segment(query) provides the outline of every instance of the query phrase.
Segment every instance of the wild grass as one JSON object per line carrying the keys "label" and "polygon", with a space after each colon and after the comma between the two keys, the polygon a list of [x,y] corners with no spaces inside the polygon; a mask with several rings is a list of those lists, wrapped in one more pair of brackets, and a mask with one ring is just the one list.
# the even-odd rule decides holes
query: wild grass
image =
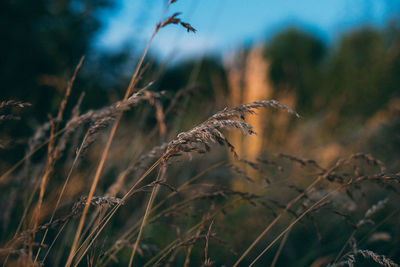
{"label": "wild grass", "polygon": [[[153,90],[155,81],[143,81],[145,59],[153,39],[162,28],[173,25],[179,25],[189,32],[196,32],[195,28],[178,17],[180,12],[164,18],[174,1],[170,0],[167,5],[133,73],[123,99],[100,109],[80,112],[83,94],[68,115],[66,109],[74,83],[84,65],[84,56],[78,63],[70,79],[56,116],[37,128],[27,144],[24,157],[2,173],[0,179],[3,207],[0,257],[4,266],[151,266],[217,266],[221,265],[244,266],[354,266],[359,262],[365,265],[374,263],[384,266],[398,266],[395,261],[400,261],[397,234],[399,173],[388,170],[383,162],[366,153],[355,153],[341,157],[327,165],[317,159],[307,159],[295,155],[265,151],[249,155],[230,141],[231,132],[237,132],[249,139],[257,134],[248,118],[262,109],[275,109],[279,112],[287,112],[295,119],[302,119],[293,109],[276,100],[253,100],[246,104],[237,104],[213,113],[201,123],[190,122],[192,128],[178,134],[174,131],[173,120],[166,120],[181,103],[180,99],[198,88],[194,83],[180,90],[169,100],[163,92]],[[156,120],[150,129],[137,127],[138,123],[122,118],[128,112],[137,112],[139,119],[151,116]],[[32,104],[12,100],[0,101],[0,111],[15,112]],[[0,124],[20,117],[10,113],[1,113]],[[376,242],[385,243],[383,247],[375,246]],[[292,119],[284,117],[285,125]],[[255,122],[262,125],[263,117]],[[270,112],[266,115],[273,117],[276,113]]]}

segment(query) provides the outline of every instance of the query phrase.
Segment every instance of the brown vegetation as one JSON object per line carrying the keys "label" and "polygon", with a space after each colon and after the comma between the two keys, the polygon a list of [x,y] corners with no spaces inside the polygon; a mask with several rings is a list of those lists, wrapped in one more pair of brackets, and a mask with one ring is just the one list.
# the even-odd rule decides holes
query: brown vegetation
{"label": "brown vegetation", "polygon": [[[274,92],[273,84],[263,74],[269,70],[269,62],[262,58],[262,50],[255,48],[249,52],[244,73],[233,66],[227,66],[231,105],[213,114],[201,123],[189,122],[193,128],[175,135],[176,128],[167,117],[175,112],[182,119],[186,115],[177,113],[182,97],[195,90],[196,86],[191,84],[180,90],[167,102],[165,93],[153,90],[154,82],[143,82],[145,58],[153,38],[162,28],[172,24],[180,24],[189,32],[196,32],[192,26],[178,18],[179,12],[165,19],[163,14],[131,78],[123,99],[102,108],[81,113],[82,95],[68,114],[66,108],[75,81],[84,62],[84,56],[77,65],[67,86],[56,116],[38,128],[27,144],[25,156],[1,174],[0,181],[7,202],[1,216],[4,231],[0,258],[4,266],[107,266],[122,265],[135,266],[166,265],[203,266],[226,265],[241,266],[289,264],[300,266],[353,266],[359,262],[371,262],[386,266],[399,266],[394,262],[399,260],[395,246],[399,242],[397,237],[399,173],[392,167],[398,167],[396,162],[388,169],[383,162],[366,153],[353,153],[352,149],[336,148],[339,144],[332,142],[307,150],[307,136],[311,135],[314,142],[322,142],[322,138],[314,138],[312,127],[292,127],[294,120],[303,120],[292,108],[296,102],[297,96],[289,91]],[[395,106],[381,111],[368,121],[366,136],[376,130],[379,123],[399,113]],[[143,121],[150,112],[155,122],[149,128],[123,117],[133,109]],[[19,101],[10,100],[0,102],[0,111],[7,108],[11,112],[31,105]],[[394,249],[387,251],[372,251],[375,242],[388,242]],[[0,115],[0,124],[19,117],[10,113]],[[317,159],[302,158],[297,154],[309,154]],[[260,97],[270,98],[276,94],[278,100],[265,100]],[[246,140],[257,133],[257,141]],[[170,0],[163,13],[176,1]],[[286,154],[287,150],[307,152]],[[279,153],[271,153],[275,148],[283,148]],[[215,145],[220,145],[227,149],[218,149]],[[243,99],[249,104],[241,104]]]}

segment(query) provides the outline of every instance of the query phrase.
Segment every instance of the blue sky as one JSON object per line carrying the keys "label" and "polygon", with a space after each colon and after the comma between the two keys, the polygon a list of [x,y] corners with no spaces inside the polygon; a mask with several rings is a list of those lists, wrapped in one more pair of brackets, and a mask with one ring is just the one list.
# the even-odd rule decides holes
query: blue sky
{"label": "blue sky", "polygon": [[[297,26],[315,34],[327,42],[333,42],[342,33],[363,25],[384,26],[388,18],[393,17],[400,9],[400,0],[259,0],[179,0],[167,11],[167,16],[177,12],[182,12],[181,19],[189,23],[197,29],[197,33],[187,33],[183,28],[173,25],[162,29],[153,42],[151,51],[162,59],[171,55],[179,59],[198,56],[207,53],[221,54],[228,53],[248,43],[257,43],[269,38],[279,31],[290,26]],[[127,45],[142,49],[150,37],[166,3],[166,0],[118,0],[116,9],[101,15],[104,19],[105,26],[96,40],[96,47],[103,49],[117,49]]]}

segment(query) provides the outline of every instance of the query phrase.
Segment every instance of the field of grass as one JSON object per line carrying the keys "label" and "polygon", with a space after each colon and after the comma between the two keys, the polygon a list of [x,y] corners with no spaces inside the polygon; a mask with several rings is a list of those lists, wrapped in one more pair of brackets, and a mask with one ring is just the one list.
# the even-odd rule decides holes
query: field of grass
{"label": "field of grass", "polygon": [[[89,109],[82,108],[86,94],[73,98],[77,80],[86,67],[85,56],[80,59],[56,102],[56,112],[48,117],[42,125],[32,127],[32,135],[21,143],[10,134],[2,135],[0,147],[3,151],[0,176],[1,200],[1,239],[0,258],[2,266],[278,266],[397,266],[400,261],[399,192],[400,172],[399,147],[399,98],[390,97],[359,120],[349,115],[355,107],[346,102],[353,95],[337,93],[324,112],[314,113],[310,106],[322,99],[309,99],[301,91],[283,90],[288,82],[275,86],[267,74],[271,66],[260,47],[253,47],[224,66],[225,80],[210,70],[207,81],[211,81],[212,100],[196,81],[203,73],[196,68],[184,78],[190,81],[182,87],[163,91],[167,79],[163,80],[147,59],[152,41],[164,27],[179,26],[190,35],[196,32],[195,25],[180,20],[180,13],[172,13],[174,0],[170,0],[145,49],[139,58],[123,96],[119,99],[111,96],[104,107]],[[0,127],[31,127],[24,118],[37,104],[12,99],[0,101]]]}

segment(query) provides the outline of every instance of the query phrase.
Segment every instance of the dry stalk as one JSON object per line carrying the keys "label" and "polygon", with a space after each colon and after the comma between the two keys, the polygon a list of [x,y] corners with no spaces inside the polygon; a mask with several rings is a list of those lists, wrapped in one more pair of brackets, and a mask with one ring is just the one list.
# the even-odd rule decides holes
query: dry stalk
{"label": "dry stalk", "polygon": [[[167,254],[171,252],[174,249],[170,249],[177,245],[178,241],[178,239],[176,239],[172,242],[161,251],[155,256],[148,261],[143,267],[147,267],[148,266],[153,265],[159,262],[164,258],[165,258]],[[217,210],[208,216],[210,217],[206,220],[209,220],[213,218],[218,214],[228,207],[236,205],[236,204],[242,199],[238,198],[236,199],[230,203],[225,204],[225,205]],[[203,225],[204,224],[204,220],[202,219],[199,223],[193,226],[193,227],[186,231],[186,235],[190,234],[192,232]],[[155,262],[157,258],[159,258],[156,263],[153,262]]]}
{"label": "dry stalk", "polygon": [[[187,248],[184,264],[184,267],[189,267],[190,261],[190,255],[194,247],[194,243]],[[204,223],[198,228],[198,229],[195,234],[195,242],[199,238],[204,226]],[[206,217],[207,216],[203,215],[202,220],[205,222]]]}
{"label": "dry stalk", "polygon": [[[102,154],[101,159],[99,164],[89,192],[87,205],[86,205],[77,229],[71,249],[67,260],[66,267],[69,267],[71,264],[77,247],[79,238],[85,221],[90,202],[96,188],[109,151],[111,146],[112,141],[118,126],[120,119],[121,121],[122,114],[119,114],[114,124],[110,134],[105,148]],[[149,40],[143,53],[138,63],[135,71],[132,76],[131,80],[125,93],[124,100],[128,99],[130,95],[134,89],[138,81],[137,78],[152,41],[154,37],[162,25],[158,23],[152,35]],[[161,19],[163,18],[165,13],[168,8],[175,0],[170,0],[167,5],[162,14]]]}
{"label": "dry stalk", "polygon": [[[287,226],[285,230],[283,231],[271,242],[269,244],[252,262],[249,266],[253,266],[261,257],[263,255],[284,235],[292,229],[297,222],[298,222],[305,216],[312,211],[318,208],[322,203],[323,206],[323,201],[329,197],[332,194],[340,189],[345,186],[342,186],[330,192],[323,197],[315,203],[309,208],[305,211],[288,226]],[[237,261],[234,266],[237,266],[238,262],[239,261]]]}
{"label": "dry stalk", "polygon": [[360,227],[366,224],[374,224],[374,221],[371,220],[370,217],[380,210],[384,208],[384,207],[387,203],[389,199],[390,198],[386,198],[382,200],[381,200],[375,204],[370,207],[365,213],[363,217],[358,223],[354,225],[354,229],[350,236],[341,249],[336,257],[334,261],[334,265],[340,259],[347,245],[350,244],[351,240],[353,240],[356,233]]}
{"label": "dry stalk", "polygon": [[0,104],[0,109],[4,108],[15,107],[22,108],[26,107],[31,106],[31,104],[26,102],[24,102],[13,100],[9,100],[7,101],[1,101]]}
{"label": "dry stalk", "polygon": [[291,209],[291,207],[307,194],[314,186],[322,180],[327,178],[331,172],[332,172],[341,165],[342,165],[343,161],[339,160],[333,167],[317,177],[303,192],[299,194],[287,204],[284,210],[277,216],[274,219],[252,243],[240,257],[235,263],[234,266],[238,266],[238,265],[248,254],[254,247],[269,231],[279,220],[283,215],[283,214]]}
{"label": "dry stalk", "polygon": [[[61,103],[59,108],[57,117],[55,121],[50,120],[51,126],[50,131],[50,135],[48,147],[48,158],[46,168],[41,180],[40,187],[39,198],[36,207],[34,211],[34,219],[33,226],[34,234],[40,217],[41,208],[46,187],[49,179],[54,167],[54,165],[59,156],[61,151],[55,148],[55,133],[57,132],[58,128],[60,122],[70,94],[75,80],[78,73],[84,61],[84,57],[82,57],[79,62],[74,71],[73,75],[68,83],[68,85],[63,99]],[[40,250],[39,248],[34,260],[34,264],[36,263]],[[29,256],[32,257],[32,250],[31,245],[29,251]]]}
{"label": "dry stalk", "polygon": [[[172,141],[168,145],[168,149],[161,158],[152,165],[136,182],[124,196],[122,199],[124,201],[131,196],[138,184],[142,182],[150,173],[155,168],[162,162],[166,162],[172,158],[177,156],[181,152],[196,152],[200,153],[205,152],[198,147],[202,145],[207,149],[209,149],[209,144],[219,142],[222,144],[226,144],[234,154],[234,148],[220,131],[219,129],[239,129],[245,134],[255,134],[250,125],[242,121],[234,120],[236,118],[245,118],[246,114],[253,114],[255,109],[262,107],[277,107],[285,110],[298,116],[297,113],[286,106],[275,100],[263,101],[255,101],[249,104],[245,104],[237,107],[226,108],[210,117],[209,119],[187,132],[181,133]],[[90,243],[83,254],[84,255],[87,250],[107,224],[120,206],[116,205],[104,219],[104,223],[97,232],[95,236]],[[79,260],[75,265],[79,264]],[[83,227],[81,225],[78,229]],[[90,194],[88,198],[90,200]],[[74,257],[72,254],[70,257]]]}
{"label": "dry stalk", "polygon": [[[145,225],[155,198],[157,194],[159,187],[158,185],[157,185],[153,187],[146,209],[145,214],[143,218],[135,244],[133,248],[129,263],[129,267],[131,267],[133,262],[134,257],[142,234],[143,229]],[[156,179],[156,182],[162,181],[164,178],[166,170],[166,165],[162,164],[159,171],[158,175]]]}
{"label": "dry stalk", "polygon": [[206,237],[206,242],[204,252],[205,259],[203,265],[204,266],[212,266],[213,262],[211,260],[208,256],[208,251],[209,241],[212,225],[213,227],[214,220],[210,223]]}
{"label": "dry stalk", "polygon": [[350,254],[346,255],[346,260],[343,261],[338,263],[330,264],[327,266],[332,267],[346,266],[353,267],[355,262],[356,262],[356,256],[360,255],[362,257],[366,259],[369,259],[382,266],[389,267],[396,267],[400,266],[389,258],[383,255],[380,255],[370,250],[356,250],[356,251]]}
{"label": "dry stalk", "polygon": [[[156,205],[152,208],[151,213],[155,211],[164,204],[167,200],[171,198],[180,192],[184,189],[191,183],[195,181],[203,176],[210,171],[214,169],[227,163],[226,161],[222,161],[211,166],[201,172],[193,177],[187,180],[187,181],[177,188],[177,190],[170,193],[166,198],[162,200]],[[135,224],[122,235],[118,240],[123,240],[130,239],[128,236],[139,226],[139,222]],[[105,252],[105,255],[109,254],[111,258],[112,257],[119,251],[118,248],[113,252],[109,252],[116,247],[115,243],[114,245],[109,251]],[[109,261],[107,260],[106,264]]]}

